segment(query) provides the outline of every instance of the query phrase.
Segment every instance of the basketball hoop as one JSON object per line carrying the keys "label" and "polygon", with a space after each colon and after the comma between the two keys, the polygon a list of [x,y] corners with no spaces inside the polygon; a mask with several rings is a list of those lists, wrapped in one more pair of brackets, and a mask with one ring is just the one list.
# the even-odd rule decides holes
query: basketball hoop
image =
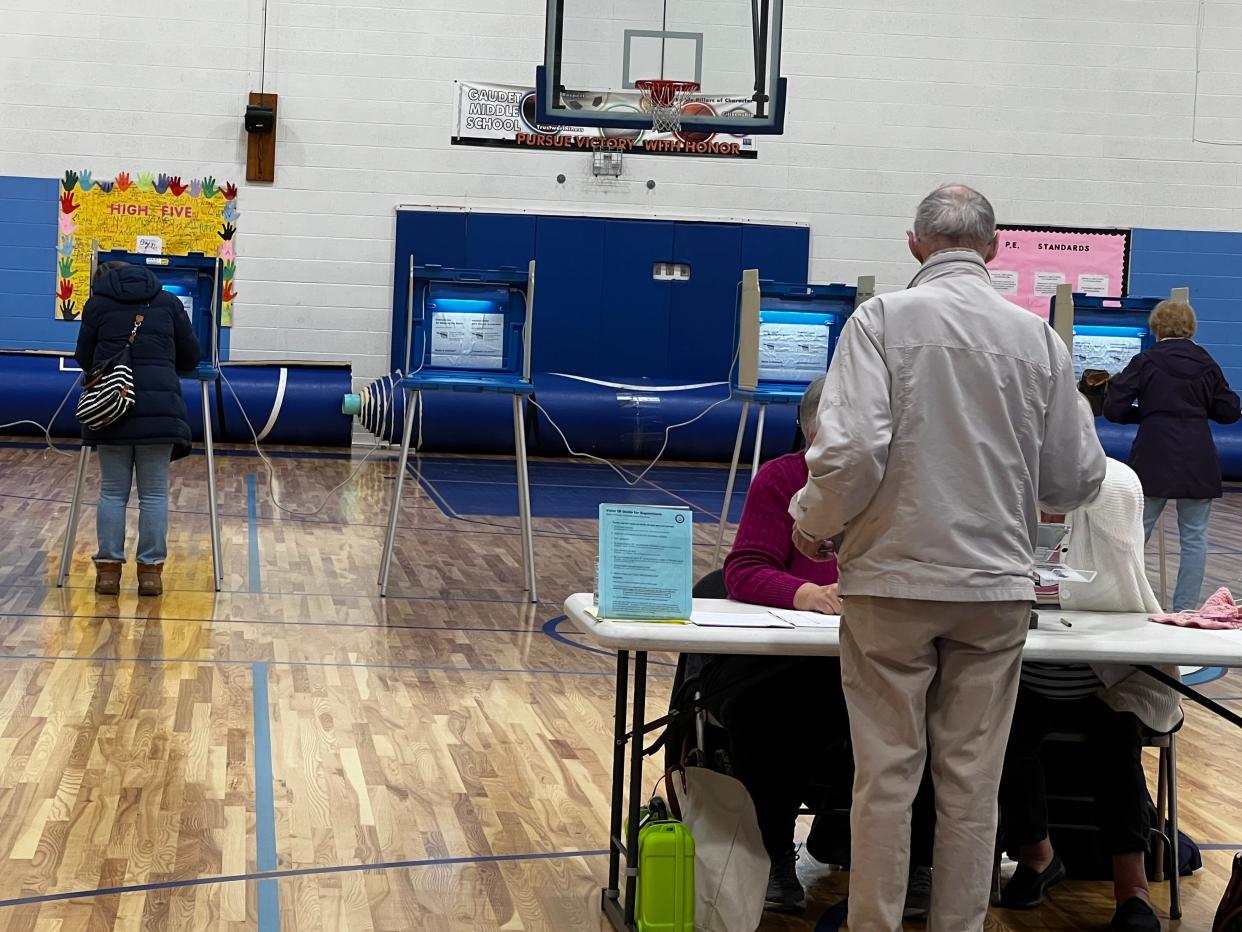
{"label": "basketball hoop", "polygon": [[644,79],[635,82],[635,87],[641,92],[643,103],[649,108],[652,115],[652,127],[655,132],[680,132],[682,108],[700,89],[699,82],[658,79]]}

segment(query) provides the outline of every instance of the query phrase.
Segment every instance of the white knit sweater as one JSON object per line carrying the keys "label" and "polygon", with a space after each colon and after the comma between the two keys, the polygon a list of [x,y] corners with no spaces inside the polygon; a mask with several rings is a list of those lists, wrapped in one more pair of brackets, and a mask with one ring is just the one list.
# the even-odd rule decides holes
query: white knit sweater
{"label": "white knit sweater", "polygon": [[[1158,613],[1162,610],[1146,576],[1144,531],[1142,522],[1143,492],[1139,477],[1126,465],[1109,458],[1104,483],[1096,500],[1068,516],[1070,531],[1065,562],[1076,569],[1094,570],[1097,574],[1091,583],[1061,583],[1060,600],[1064,608],[1077,611],[1110,611]],[[1146,726],[1159,734],[1173,730],[1183,719],[1180,694],[1127,665],[1091,665],[1105,687],[1098,695],[1114,710],[1133,712]],[[1179,675],[1176,667],[1160,667],[1173,678]]]}

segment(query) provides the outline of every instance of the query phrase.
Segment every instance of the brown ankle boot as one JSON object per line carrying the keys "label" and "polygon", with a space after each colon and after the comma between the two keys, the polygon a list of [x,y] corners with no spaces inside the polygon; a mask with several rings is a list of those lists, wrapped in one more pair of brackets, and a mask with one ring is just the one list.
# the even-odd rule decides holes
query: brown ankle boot
{"label": "brown ankle boot", "polygon": [[138,581],[138,595],[143,596],[157,596],[163,593],[162,579],[163,564],[139,564],[137,569]]}
{"label": "brown ankle boot", "polygon": [[95,587],[95,593],[102,595],[115,595],[119,594],[123,563],[117,562],[108,562],[100,561],[95,564],[97,575]]}

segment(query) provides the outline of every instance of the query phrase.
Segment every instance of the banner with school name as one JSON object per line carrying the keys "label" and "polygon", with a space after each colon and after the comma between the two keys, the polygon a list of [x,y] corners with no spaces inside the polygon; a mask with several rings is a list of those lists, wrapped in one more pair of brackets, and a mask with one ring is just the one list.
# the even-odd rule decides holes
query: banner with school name
{"label": "banner with school name", "polygon": [[[600,151],[656,155],[754,159],[758,156],[755,136],[716,134],[689,130],[673,133],[658,133],[653,130],[537,125],[535,88],[462,81],[457,83],[453,144],[502,148],[553,151]],[[584,111],[633,113],[642,111],[641,95],[636,90],[604,93],[573,92],[574,104]],[[684,112],[699,115],[741,116],[755,113],[752,99],[703,96],[686,103]]]}

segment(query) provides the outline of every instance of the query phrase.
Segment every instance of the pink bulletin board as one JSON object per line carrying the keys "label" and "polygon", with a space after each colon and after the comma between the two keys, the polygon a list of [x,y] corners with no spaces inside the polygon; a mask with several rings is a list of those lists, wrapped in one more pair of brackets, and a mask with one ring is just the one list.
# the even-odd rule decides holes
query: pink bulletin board
{"label": "pink bulletin board", "polygon": [[1096,230],[1053,227],[1023,227],[1001,225],[1000,230],[1000,247],[996,258],[988,265],[997,291],[1013,302],[1047,320],[1058,283],[1069,283],[1076,292],[1099,296],[1114,297],[1126,295],[1131,233],[1128,229]]}

